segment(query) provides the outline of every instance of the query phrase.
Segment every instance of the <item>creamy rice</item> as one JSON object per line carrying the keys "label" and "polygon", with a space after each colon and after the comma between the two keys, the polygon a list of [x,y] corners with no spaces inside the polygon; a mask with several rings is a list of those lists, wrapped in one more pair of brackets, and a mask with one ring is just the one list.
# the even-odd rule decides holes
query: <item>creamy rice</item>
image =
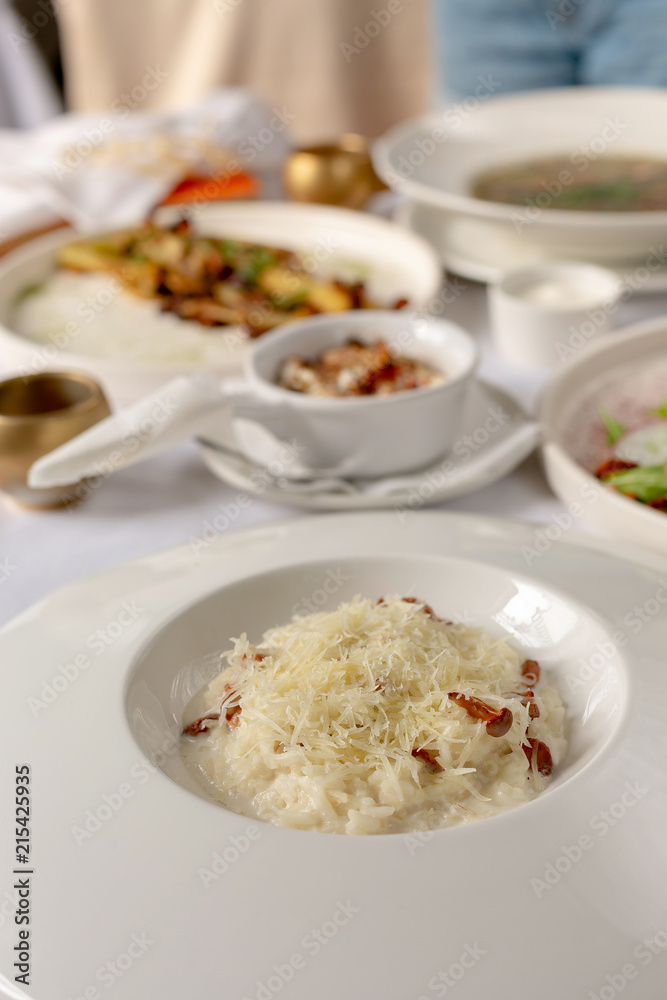
{"label": "creamy rice", "polygon": [[252,341],[237,327],[205,327],[196,322],[182,319],[174,314],[161,312],[157,301],[140,298],[123,289],[119,281],[109,274],[81,274],[60,270],[37,289],[23,297],[14,308],[11,319],[12,327],[21,335],[39,344],[54,345],[69,352],[95,357],[143,362],[218,366],[241,362]]}
{"label": "creamy rice", "polygon": [[[335,611],[312,614],[267,631],[257,646],[242,635],[223,657],[228,666],[188,705],[183,722],[189,725],[196,716],[221,714],[194,727],[208,730],[182,740],[183,757],[210,794],[229,809],[284,827],[353,834],[422,831],[476,820],[527,802],[546,787],[548,767],[539,773],[537,751],[529,763],[530,747],[543,747],[556,767],[566,751],[564,706],[553,683],[543,678],[537,685],[522,675],[522,658],[512,646],[482,630],[439,620],[424,603],[389,597],[379,604],[358,598]],[[507,720],[507,727],[472,716],[463,705],[475,703]]]}

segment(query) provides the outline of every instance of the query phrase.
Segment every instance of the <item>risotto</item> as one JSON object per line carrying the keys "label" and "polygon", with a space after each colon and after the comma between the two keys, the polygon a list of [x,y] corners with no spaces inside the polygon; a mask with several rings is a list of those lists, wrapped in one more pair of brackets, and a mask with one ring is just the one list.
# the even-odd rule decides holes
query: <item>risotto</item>
{"label": "risotto", "polygon": [[468,624],[441,620],[422,600],[387,596],[375,602],[359,597],[333,611],[312,614],[268,630],[256,646],[242,634],[222,657],[227,666],[188,706],[182,746],[184,758],[213,797],[231,810],[284,827],[353,834],[423,831],[475,820],[522,804],[541,792],[566,751],[564,707],[554,685],[542,677],[536,660],[524,660],[510,644]]}

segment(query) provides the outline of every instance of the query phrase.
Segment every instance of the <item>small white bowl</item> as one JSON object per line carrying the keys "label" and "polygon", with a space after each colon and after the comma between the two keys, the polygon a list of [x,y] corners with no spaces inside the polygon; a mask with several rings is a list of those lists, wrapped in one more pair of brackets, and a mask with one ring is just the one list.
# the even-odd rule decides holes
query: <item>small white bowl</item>
{"label": "small white bowl", "polygon": [[[245,391],[242,404],[252,400],[258,405],[251,417],[283,436],[287,434],[301,445],[300,461],[308,467],[346,476],[377,477],[418,469],[444,455],[457,439],[465,397],[477,363],[477,349],[471,337],[462,328],[444,320],[396,311],[361,310],[317,316],[290,324],[260,340],[245,362]],[[282,362],[293,355],[315,358],[328,348],[345,343],[352,338],[368,343],[383,339],[392,351],[427,363],[447,376],[443,383],[389,395],[340,398],[310,396],[283,388],[275,384]],[[243,404],[237,415],[243,415]]]}
{"label": "small white bowl", "polygon": [[489,287],[489,302],[493,340],[500,354],[507,360],[518,365],[539,368],[555,368],[570,357],[587,342],[608,332],[613,328],[622,289],[622,282],[616,272],[590,264],[574,262],[554,262],[507,272],[497,284]]}

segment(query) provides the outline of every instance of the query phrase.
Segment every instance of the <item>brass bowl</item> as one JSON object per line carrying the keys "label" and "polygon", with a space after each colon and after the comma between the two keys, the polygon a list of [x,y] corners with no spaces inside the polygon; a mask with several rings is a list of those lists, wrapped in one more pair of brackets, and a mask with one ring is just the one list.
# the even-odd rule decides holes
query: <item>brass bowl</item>
{"label": "brass bowl", "polygon": [[34,508],[52,508],[66,505],[76,499],[72,492],[72,485],[48,489],[35,489],[27,486],[27,476],[30,466],[39,458],[108,416],[111,410],[100,386],[89,376],[75,372],[49,372],[12,378],[0,382],[0,488],[23,505]]}
{"label": "brass bowl", "polygon": [[328,204],[357,209],[363,207],[370,196],[385,187],[374,172],[366,140],[362,135],[346,134],[337,143],[309,147],[297,150],[288,157],[283,172],[283,181],[289,197],[294,201]]}

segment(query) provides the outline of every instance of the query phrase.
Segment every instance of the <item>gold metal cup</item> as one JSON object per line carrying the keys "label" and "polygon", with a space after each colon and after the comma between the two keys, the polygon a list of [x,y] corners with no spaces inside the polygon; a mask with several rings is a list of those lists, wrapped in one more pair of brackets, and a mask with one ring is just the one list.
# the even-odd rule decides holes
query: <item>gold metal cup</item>
{"label": "gold metal cup", "polygon": [[72,489],[75,484],[47,489],[33,489],[26,484],[29,467],[39,458],[108,416],[111,411],[101,387],[89,376],[76,372],[49,372],[13,378],[0,382],[0,488],[24,506],[45,509],[65,506],[74,501]]}
{"label": "gold metal cup", "polygon": [[294,201],[328,204],[357,209],[362,207],[371,195],[386,187],[374,172],[366,139],[362,136],[350,133],[342,136],[337,143],[308,147],[295,151],[288,157],[283,172],[283,181],[289,197]]}

